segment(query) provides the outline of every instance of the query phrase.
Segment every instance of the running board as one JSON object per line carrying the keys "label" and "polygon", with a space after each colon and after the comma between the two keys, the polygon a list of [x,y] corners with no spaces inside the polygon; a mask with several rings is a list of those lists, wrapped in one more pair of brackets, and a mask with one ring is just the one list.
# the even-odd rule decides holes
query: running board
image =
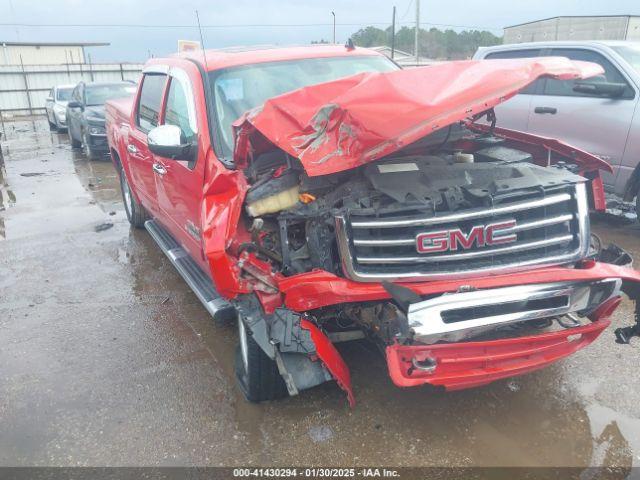
{"label": "running board", "polygon": [[235,318],[236,313],[234,307],[217,292],[211,280],[171,235],[154,220],[149,220],[144,223],[146,229],[196,295],[206,309],[213,317],[215,321],[221,323]]}

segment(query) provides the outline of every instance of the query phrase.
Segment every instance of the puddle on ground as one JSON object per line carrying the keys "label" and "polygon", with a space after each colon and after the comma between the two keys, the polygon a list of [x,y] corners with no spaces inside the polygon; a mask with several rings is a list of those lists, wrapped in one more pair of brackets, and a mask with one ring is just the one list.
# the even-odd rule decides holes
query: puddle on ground
{"label": "puddle on ground", "polygon": [[[0,463],[19,463],[19,458],[42,464],[65,464],[71,458],[95,464],[167,464],[174,454],[183,464],[388,465],[481,466],[617,466],[625,468],[640,464],[640,423],[636,393],[640,388],[636,375],[637,350],[621,349],[607,335],[572,358],[536,373],[462,392],[442,393],[419,389],[398,389],[389,381],[384,360],[368,343],[356,342],[339,348],[351,370],[357,406],[350,410],[343,392],[332,382],[282,401],[256,405],[246,402],[235,384],[233,361],[237,338],[235,325],[216,325],[144,230],[129,229],[121,203],[117,176],[110,162],[88,160],[70,148],[66,135],[48,132],[44,119],[34,122],[5,122],[9,134],[1,140],[6,164],[0,167],[0,238],[6,238],[0,249],[9,249],[22,260],[3,264],[11,271],[9,278],[0,278],[0,297],[9,298],[2,329],[7,347],[0,354],[7,376],[0,386],[7,403],[0,447]],[[594,229],[607,241],[614,241],[640,255],[640,228],[594,222]],[[42,170],[56,175],[25,176],[20,174]],[[620,384],[609,372],[620,368]],[[109,224],[109,228],[96,233],[96,226]],[[619,315],[629,317],[629,303]]]}

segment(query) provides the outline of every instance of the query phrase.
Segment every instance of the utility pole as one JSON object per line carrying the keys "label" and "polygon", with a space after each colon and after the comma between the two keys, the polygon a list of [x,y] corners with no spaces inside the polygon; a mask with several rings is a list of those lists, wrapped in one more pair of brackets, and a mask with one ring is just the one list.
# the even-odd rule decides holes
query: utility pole
{"label": "utility pole", "polygon": [[416,4],[416,15],[415,38],[414,45],[415,59],[416,65],[419,65],[419,45],[420,11],[420,0],[415,0]]}
{"label": "utility pole", "polygon": [[331,11],[331,13],[333,17],[333,44],[337,43],[336,42],[336,16],[334,11]]}
{"label": "utility pole", "polygon": [[395,58],[394,57],[395,49],[395,30],[396,8],[397,7],[393,6],[392,20],[391,37],[391,59]]}

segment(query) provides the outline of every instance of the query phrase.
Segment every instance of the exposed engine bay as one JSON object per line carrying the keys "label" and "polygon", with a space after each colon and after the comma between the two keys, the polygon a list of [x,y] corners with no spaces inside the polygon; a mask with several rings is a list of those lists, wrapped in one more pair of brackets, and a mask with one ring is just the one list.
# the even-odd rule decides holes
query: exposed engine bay
{"label": "exposed engine bay", "polygon": [[[449,296],[450,309],[429,304],[443,301],[419,296],[393,280],[401,278],[408,265],[424,264],[418,279],[440,272],[454,279],[457,271],[478,264],[477,269],[493,269],[532,257],[531,265],[547,256],[553,262],[560,258],[582,258],[587,254],[589,233],[580,216],[587,214],[586,198],[574,198],[586,181],[572,164],[550,155],[546,166],[539,165],[530,152],[515,147],[503,138],[471,131],[459,123],[429,136],[407,150],[356,169],[325,176],[309,177],[298,161],[277,149],[257,156],[244,172],[251,185],[245,198],[245,222],[252,241],[240,247],[271,265],[272,271],[289,276],[318,269],[366,282],[366,268],[372,264],[371,278],[384,284],[393,300],[331,306],[308,313],[327,331],[339,337],[339,333],[361,330],[383,348],[396,342],[429,344],[467,339],[489,334],[507,335],[518,327],[539,329],[551,327],[551,318],[572,315],[572,320],[559,320],[558,326],[580,324],[574,313],[587,314],[594,304],[615,294],[621,285],[614,282],[596,288],[549,285],[533,293],[530,300],[512,303],[504,299],[523,292],[495,292],[495,302],[470,302],[462,281],[458,296]],[[348,217],[350,233],[361,224],[390,221],[392,229],[381,223],[345,236],[346,247],[340,248],[340,221]],[[443,328],[424,328],[437,311]],[[490,212],[491,222],[483,221],[483,212]],[[450,328],[458,320],[461,328]],[[357,262],[361,272],[353,270]]]}
{"label": "exposed engine bay", "polygon": [[[320,177],[309,177],[295,159],[278,150],[258,156],[246,173],[252,185],[245,198],[248,226],[254,234],[255,248],[273,263],[274,267],[287,276],[319,268],[342,275],[336,244],[335,217],[348,213],[365,216],[409,215],[417,211],[433,215],[492,206],[496,197],[515,196],[534,193],[542,188],[584,182],[583,178],[575,174],[576,167],[561,162],[552,169],[535,165],[531,154],[504,145],[505,141],[499,138],[477,136],[469,141],[469,132],[458,126],[453,133],[449,128],[440,135],[435,134],[419,147],[428,150],[422,155],[411,154],[394,156],[358,169]],[[466,136],[465,143],[471,143],[476,151],[469,153],[458,150],[455,145]]]}

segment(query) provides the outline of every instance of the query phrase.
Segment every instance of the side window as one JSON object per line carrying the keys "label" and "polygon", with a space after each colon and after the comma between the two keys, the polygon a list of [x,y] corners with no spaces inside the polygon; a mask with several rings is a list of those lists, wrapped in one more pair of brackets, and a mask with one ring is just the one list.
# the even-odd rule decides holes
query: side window
{"label": "side window", "polygon": [[187,140],[191,138],[195,133],[195,119],[192,110],[190,113],[190,108],[193,104],[191,98],[188,98],[182,83],[177,78],[172,77],[170,83],[166,103],[164,122],[166,124],[179,126]]}
{"label": "side window", "polygon": [[[540,56],[540,49],[525,49],[521,50],[500,51],[489,53],[484,59],[508,59],[531,58]],[[538,86],[543,80],[539,79],[520,91],[520,94],[534,94],[539,91]]]}
{"label": "side window", "polygon": [[166,74],[145,74],[143,78],[140,96],[136,114],[137,123],[141,130],[147,132],[158,125],[160,109],[166,78]]}
{"label": "side window", "polygon": [[[552,49],[549,55],[566,57],[572,60],[586,61],[596,63],[602,66],[605,72],[604,76],[594,77],[588,81],[601,81],[626,84],[627,88],[621,98],[633,98],[634,94],[633,90],[628,84],[625,79],[615,66],[599,53],[590,50],[580,49]],[[588,97],[592,95],[572,91],[576,80],[559,80],[548,78],[544,88],[544,95],[574,96],[579,97],[584,96]]]}
{"label": "side window", "polygon": [[79,87],[78,85],[73,89],[72,93],[72,97],[74,101],[79,101],[79,95],[78,90],[79,92]]}
{"label": "side window", "polygon": [[48,96],[54,100],[55,100],[55,88],[52,88],[48,95]]}

